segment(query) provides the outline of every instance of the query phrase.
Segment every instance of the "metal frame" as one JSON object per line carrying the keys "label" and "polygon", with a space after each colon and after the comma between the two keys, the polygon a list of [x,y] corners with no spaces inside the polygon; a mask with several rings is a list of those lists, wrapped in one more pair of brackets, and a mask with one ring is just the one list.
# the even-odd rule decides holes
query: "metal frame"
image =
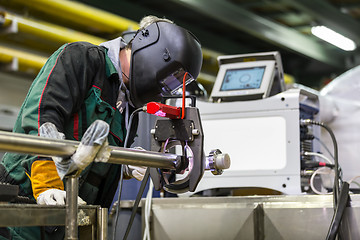
{"label": "metal frame", "polygon": [[[18,204],[0,203],[0,227],[33,226],[65,226],[67,211],[67,206],[50,206],[30,204]],[[91,233],[92,237],[90,239],[106,240],[107,228],[107,208],[102,208],[99,206],[94,206],[88,205],[86,206],[79,206],[77,214],[79,215],[77,223],[74,219],[74,224],[81,227],[86,226],[91,226]]]}
{"label": "metal frame", "polygon": [[[78,239],[78,227],[79,223],[78,214],[79,211],[77,203],[78,189],[78,178],[74,176],[69,176],[66,180],[66,207],[51,207],[35,205],[16,205],[9,204],[3,205],[10,213],[3,210],[0,219],[0,226],[22,226],[65,225],[65,239],[71,240]],[[6,151],[46,156],[71,156],[75,151],[79,143],[74,141],[52,139],[22,134],[0,131],[0,151]],[[111,147],[111,156],[107,163],[120,164],[129,164],[134,165],[170,169],[176,169],[176,161],[181,159],[177,155],[173,154],[168,154],[115,147]],[[96,226],[98,230],[98,239],[106,239],[107,231],[107,209],[98,208],[98,211],[93,215],[98,219]],[[26,216],[35,216],[42,221],[37,222],[32,218],[30,219],[24,218],[24,211]],[[15,219],[15,222],[9,222],[9,219]],[[17,212],[19,208],[22,212]],[[15,206],[15,209],[10,207]]]}

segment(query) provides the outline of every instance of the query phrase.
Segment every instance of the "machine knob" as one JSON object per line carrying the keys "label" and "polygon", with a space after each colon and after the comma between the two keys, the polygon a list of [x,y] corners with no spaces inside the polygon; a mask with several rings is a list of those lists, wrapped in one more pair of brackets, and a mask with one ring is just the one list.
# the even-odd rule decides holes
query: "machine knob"
{"label": "machine knob", "polygon": [[225,153],[223,154],[217,154],[215,157],[215,166],[219,169],[227,169],[229,168],[231,163],[229,154]]}
{"label": "machine knob", "polygon": [[214,149],[216,150],[212,150],[206,158],[206,170],[211,170],[211,172],[215,175],[220,175],[222,174],[224,169],[228,169],[229,168],[231,163],[230,158],[230,156],[226,153],[223,154],[219,149]]}

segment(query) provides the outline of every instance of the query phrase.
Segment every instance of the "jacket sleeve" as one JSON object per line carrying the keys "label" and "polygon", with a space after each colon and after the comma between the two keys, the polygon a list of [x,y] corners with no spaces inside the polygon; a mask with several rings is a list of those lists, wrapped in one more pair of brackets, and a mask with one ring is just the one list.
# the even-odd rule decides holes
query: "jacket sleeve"
{"label": "jacket sleeve", "polygon": [[60,132],[64,131],[63,126],[73,113],[79,110],[85,98],[87,93],[90,88],[95,77],[99,66],[105,66],[101,62],[104,58],[100,56],[101,53],[98,48],[94,47],[85,49],[81,42],[76,44],[69,44],[59,56],[48,77],[47,83],[43,91],[39,105],[39,127],[42,123],[51,122],[55,124]]}
{"label": "jacket sleeve", "polygon": [[[78,42],[65,45],[52,55],[47,62],[38,75],[33,84],[24,103],[21,126],[25,133],[38,134],[38,129],[43,123],[48,122],[54,123],[59,132],[64,132],[64,126],[73,114],[79,110],[94,80],[99,73],[98,69],[105,65],[104,54],[97,46],[81,42]],[[99,71],[104,75],[104,71]]]}
{"label": "jacket sleeve", "polygon": [[[101,56],[102,52],[95,46],[84,43],[74,43],[65,45],[51,56],[35,80],[24,103],[23,109],[21,126],[25,133],[34,134],[38,134],[38,129],[43,123],[48,122],[54,123],[59,132],[64,132],[64,127],[73,114],[79,110],[91,86],[94,79],[98,73],[97,68],[103,65],[104,57]],[[54,162],[48,158],[38,158],[31,164],[30,177],[34,197],[36,200],[40,193],[51,188],[64,189],[63,183],[58,174]]]}

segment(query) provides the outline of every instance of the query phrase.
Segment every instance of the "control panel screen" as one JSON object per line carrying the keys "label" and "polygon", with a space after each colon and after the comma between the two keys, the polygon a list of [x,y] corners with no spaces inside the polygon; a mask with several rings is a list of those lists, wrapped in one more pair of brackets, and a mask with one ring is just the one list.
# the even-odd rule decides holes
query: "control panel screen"
{"label": "control panel screen", "polygon": [[259,89],[261,85],[263,78],[266,66],[260,66],[256,67],[246,68],[231,69],[227,69],[221,86],[220,91],[242,90],[245,89]]}

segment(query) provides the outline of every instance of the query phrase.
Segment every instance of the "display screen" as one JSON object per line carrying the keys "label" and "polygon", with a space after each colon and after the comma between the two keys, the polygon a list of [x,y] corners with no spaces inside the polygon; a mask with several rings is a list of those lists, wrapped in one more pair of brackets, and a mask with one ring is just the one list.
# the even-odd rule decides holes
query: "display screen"
{"label": "display screen", "polygon": [[222,83],[220,90],[221,91],[241,90],[244,89],[256,89],[260,88],[263,77],[265,70],[265,66],[262,66],[258,67],[248,68],[234,69],[230,69],[226,70],[225,76]]}

